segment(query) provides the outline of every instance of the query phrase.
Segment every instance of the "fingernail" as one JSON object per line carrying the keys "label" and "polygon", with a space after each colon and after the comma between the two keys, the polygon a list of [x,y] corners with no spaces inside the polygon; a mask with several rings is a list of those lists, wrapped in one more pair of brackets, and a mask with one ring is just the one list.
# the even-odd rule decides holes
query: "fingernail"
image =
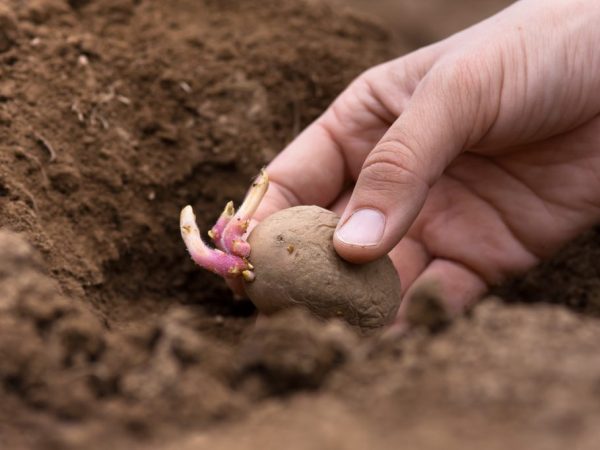
{"label": "fingernail", "polygon": [[385,216],[381,211],[374,209],[359,209],[353,213],[349,219],[336,231],[336,235],[339,240],[347,244],[364,247],[377,245],[382,238],[385,226]]}

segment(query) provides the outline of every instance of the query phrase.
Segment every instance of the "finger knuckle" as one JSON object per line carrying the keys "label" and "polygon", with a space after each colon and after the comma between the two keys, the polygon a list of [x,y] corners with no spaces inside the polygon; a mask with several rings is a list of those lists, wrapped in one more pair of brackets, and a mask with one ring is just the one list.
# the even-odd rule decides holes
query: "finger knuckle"
{"label": "finger knuckle", "polygon": [[466,88],[472,88],[477,83],[477,75],[480,71],[477,66],[478,64],[469,59],[463,60],[460,59],[443,68],[443,75],[438,75],[443,77],[447,85],[457,88],[465,89]]}
{"label": "finger knuckle", "polygon": [[489,64],[487,62],[489,57],[483,54],[482,50],[473,50],[469,54],[454,58],[448,61],[444,61],[435,67],[430,74],[430,81],[432,85],[438,86],[439,91],[438,94],[447,98],[455,104],[461,104],[465,103],[470,104],[479,103],[483,92],[491,83],[491,76]]}
{"label": "finger knuckle", "polygon": [[384,188],[392,188],[397,185],[415,184],[424,182],[420,177],[418,168],[421,164],[421,162],[413,150],[407,145],[397,140],[388,140],[379,144],[367,158],[363,166],[362,173],[372,184]]}

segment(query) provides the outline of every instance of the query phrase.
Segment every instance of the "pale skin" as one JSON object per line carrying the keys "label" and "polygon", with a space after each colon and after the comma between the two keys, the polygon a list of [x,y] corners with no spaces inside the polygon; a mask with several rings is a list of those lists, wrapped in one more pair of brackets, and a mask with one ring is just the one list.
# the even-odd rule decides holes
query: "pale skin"
{"label": "pale skin", "polygon": [[314,204],[332,209],[342,216],[333,241],[339,255],[358,264],[390,253],[403,285],[403,302],[398,316],[401,321],[412,294],[425,285],[435,284],[448,311],[455,314],[485,294],[489,287],[533,267],[580,233],[600,222],[600,25],[600,3],[596,0],[522,0],[495,16],[445,40],[369,70],[357,78],[314,123],[301,133],[267,168],[271,185],[254,218],[259,220],[280,209],[302,204]]}

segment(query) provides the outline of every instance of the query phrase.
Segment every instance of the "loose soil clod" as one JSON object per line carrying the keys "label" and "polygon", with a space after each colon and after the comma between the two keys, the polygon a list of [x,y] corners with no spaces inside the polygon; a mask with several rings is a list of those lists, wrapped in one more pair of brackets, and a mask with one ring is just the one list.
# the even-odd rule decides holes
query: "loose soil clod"
{"label": "loose soil clod", "polygon": [[14,13],[8,4],[0,3],[0,54],[9,50],[16,44],[18,36],[18,29],[17,20]]}

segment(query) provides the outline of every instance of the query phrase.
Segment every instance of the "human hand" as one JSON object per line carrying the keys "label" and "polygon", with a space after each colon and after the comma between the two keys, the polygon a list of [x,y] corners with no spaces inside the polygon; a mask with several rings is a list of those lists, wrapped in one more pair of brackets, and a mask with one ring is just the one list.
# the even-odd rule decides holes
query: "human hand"
{"label": "human hand", "polygon": [[334,237],[335,248],[342,257],[355,263],[365,262],[389,253],[402,280],[403,294],[402,316],[413,293],[425,285],[434,283],[449,312],[454,314],[482,295],[489,286],[528,269],[600,219],[600,27],[600,3],[594,0],[522,0],[495,16],[441,42],[368,70],[351,84],[320,117],[302,133],[267,167],[273,184],[256,215],[259,220],[280,209],[300,204],[316,204],[336,211],[342,216]]}

